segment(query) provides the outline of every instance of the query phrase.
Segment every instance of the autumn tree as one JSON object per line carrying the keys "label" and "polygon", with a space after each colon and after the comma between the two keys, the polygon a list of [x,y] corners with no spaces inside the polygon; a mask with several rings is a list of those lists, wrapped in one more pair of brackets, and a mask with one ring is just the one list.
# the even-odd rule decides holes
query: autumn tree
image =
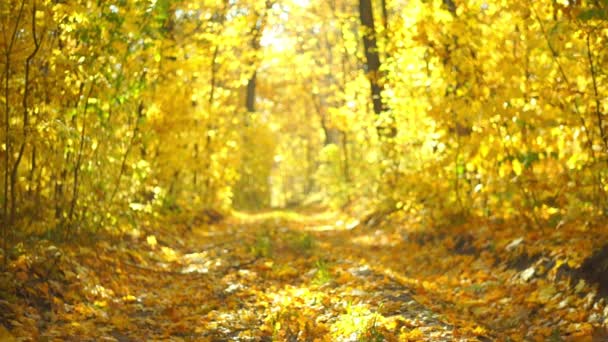
{"label": "autumn tree", "polygon": [[603,216],[607,206],[607,147],[605,46],[606,6],[601,2],[540,1],[533,4],[498,4],[444,0],[407,2],[358,0],[214,1],[170,0],[122,2],[11,0],[0,4],[0,71],[2,235],[4,255],[25,234],[61,240],[104,228],[117,230],[145,216],[196,208],[230,209],[317,201],[337,207],[356,201],[360,207],[423,213],[433,219],[478,216],[521,219],[527,227],[537,227],[583,216]]}

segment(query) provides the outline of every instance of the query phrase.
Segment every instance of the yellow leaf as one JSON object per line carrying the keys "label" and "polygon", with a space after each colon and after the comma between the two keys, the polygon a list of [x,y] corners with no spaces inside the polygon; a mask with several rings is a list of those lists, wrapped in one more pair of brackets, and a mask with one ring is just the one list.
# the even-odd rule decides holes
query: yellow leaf
{"label": "yellow leaf", "polygon": [[107,302],[105,300],[101,300],[101,301],[96,300],[95,302],[94,300],[94,305],[97,307],[102,308],[107,306]]}
{"label": "yellow leaf", "polygon": [[489,153],[489,146],[485,144],[482,144],[480,147],[479,152],[480,150],[480,154],[482,157],[486,157]]}
{"label": "yellow leaf", "polygon": [[147,243],[153,248],[155,248],[157,244],[157,240],[155,236],[153,235],[151,235],[146,238]]}
{"label": "yellow leaf", "polygon": [[518,176],[521,175],[522,171],[523,171],[522,166],[522,164],[516,159],[515,158],[512,162],[512,169],[514,173]]}
{"label": "yellow leaf", "polygon": [[171,262],[177,260],[177,255],[175,251],[171,248],[163,246],[162,245],[161,250],[166,261]]}
{"label": "yellow leaf", "polygon": [[421,339],[424,335],[421,330],[418,329],[418,328],[408,331],[407,328],[403,327],[399,336],[399,340],[402,341],[406,341],[417,340]]}
{"label": "yellow leaf", "polygon": [[482,327],[480,326],[478,326],[473,329],[473,333],[478,335],[482,335],[486,334],[486,330]]}
{"label": "yellow leaf", "polygon": [[122,299],[123,301],[128,303],[137,301],[137,298],[135,296],[131,295],[125,295],[127,296],[123,296]]}
{"label": "yellow leaf", "polygon": [[502,179],[502,177],[506,177],[510,172],[512,169],[510,163],[506,162],[507,163],[502,163],[499,168],[499,175]]}

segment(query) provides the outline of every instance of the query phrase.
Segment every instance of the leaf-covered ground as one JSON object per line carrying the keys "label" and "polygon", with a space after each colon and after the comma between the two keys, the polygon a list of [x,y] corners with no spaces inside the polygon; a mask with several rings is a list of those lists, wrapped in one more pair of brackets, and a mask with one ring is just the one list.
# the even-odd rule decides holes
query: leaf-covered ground
{"label": "leaf-covered ground", "polygon": [[371,227],[343,215],[327,213],[268,212],[257,214],[237,213],[219,223],[209,224],[190,219],[174,219],[141,225],[149,228],[129,230],[121,237],[109,237],[103,241],[55,246],[50,243],[39,244],[13,261],[0,280],[0,339],[98,341],[184,340],[291,341],[477,341],[500,340],[560,341],[601,340],[608,310],[591,285],[568,271],[577,268],[607,234],[590,228],[586,239],[573,227],[551,232],[531,232],[509,229],[489,231],[489,226],[471,230],[469,225],[421,230],[421,224],[405,221]]}

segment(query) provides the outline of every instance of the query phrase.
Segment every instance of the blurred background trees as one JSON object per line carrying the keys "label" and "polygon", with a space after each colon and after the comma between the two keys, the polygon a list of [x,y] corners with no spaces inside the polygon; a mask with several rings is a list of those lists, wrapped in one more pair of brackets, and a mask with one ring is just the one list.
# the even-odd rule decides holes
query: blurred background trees
{"label": "blurred background trees", "polygon": [[603,1],[537,1],[532,4],[482,1],[218,0],[95,1],[11,0],[0,3],[0,69],[2,242],[5,251],[29,233],[64,239],[75,232],[114,229],[141,216],[187,209],[247,209],[315,203],[421,214],[433,218],[481,216],[500,219],[519,218],[531,227],[589,216],[605,216],[608,161],[607,3]]}

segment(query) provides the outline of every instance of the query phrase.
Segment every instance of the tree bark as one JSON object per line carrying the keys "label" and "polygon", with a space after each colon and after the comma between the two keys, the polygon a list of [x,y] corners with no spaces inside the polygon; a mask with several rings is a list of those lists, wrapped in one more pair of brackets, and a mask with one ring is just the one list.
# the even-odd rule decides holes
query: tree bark
{"label": "tree bark", "polygon": [[67,223],[70,230],[73,226],[74,211],[78,202],[79,179],[80,173],[80,169],[82,165],[85,143],[86,139],[87,119],[87,115],[89,103],[89,99],[90,99],[94,89],[94,84],[91,84],[88,94],[84,100],[84,108],[82,118],[82,127],[81,131],[79,148],[73,173],[73,180],[72,197],[68,214]]}
{"label": "tree bark", "polygon": [[[253,27],[250,32],[253,34],[250,45],[255,54],[260,50],[261,46],[260,44],[263,31],[266,24],[267,12],[271,9],[275,2],[273,1],[266,1],[263,13],[258,14]],[[256,56],[252,62],[255,68],[250,78],[248,79],[246,95],[246,108],[249,113],[255,112],[255,99],[256,93],[257,71],[258,58]]]}
{"label": "tree bark", "polygon": [[387,0],[382,0],[381,2],[382,8],[383,24],[385,33],[385,37],[388,31],[388,11]]}
{"label": "tree bark", "polygon": [[[12,191],[14,194],[15,189],[10,187],[9,180],[10,168],[11,140],[9,135],[10,131],[10,103],[9,99],[10,95],[11,58],[11,56],[24,10],[25,0],[23,0],[20,5],[14,28],[12,31],[8,45],[5,48],[4,55],[5,59],[4,100],[5,104],[4,109],[4,119],[5,149],[4,161],[5,165],[4,176],[4,192],[2,233],[3,243],[2,247],[4,252],[3,267],[6,267],[8,260],[8,249],[9,227],[12,228],[12,216],[9,220],[8,202],[9,204],[9,195]],[[4,30],[9,28],[5,25]]]}
{"label": "tree bark", "polygon": [[[359,0],[359,11],[361,24],[364,30],[363,35],[363,41],[366,60],[366,66],[365,71],[370,84],[371,97],[374,113],[377,115],[387,111],[388,109],[382,98],[382,86],[381,63],[377,45],[377,41],[371,0]],[[389,138],[396,136],[397,131],[393,122],[387,123],[380,123],[376,128],[379,136]]]}
{"label": "tree bark", "polygon": [[364,30],[363,36],[363,40],[366,59],[366,71],[370,84],[373,107],[374,113],[378,115],[385,110],[382,100],[381,94],[380,77],[380,68],[381,64],[377,48],[377,42],[371,0],[359,0],[359,8],[360,20]]}
{"label": "tree bark", "polygon": [[36,12],[36,6],[34,2],[32,9],[32,36],[34,44],[34,50],[27,57],[25,63],[24,80],[24,87],[22,101],[23,118],[22,135],[22,139],[16,159],[13,164],[10,183],[11,193],[11,206],[9,222],[13,222],[15,218],[17,208],[16,199],[19,167],[25,152],[28,141],[29,119],[29,106],[28,102],[30,94],[31,85],[30,78],[30,70],[31,64],[40,48],[42,38],[38,40],[36,28],[36,20],[35,16]]}
{"label": "tree bark", "polygon": [[248,81],[247,85],[246,104],[246,108],[249,113],[255,112],[255,103],[256,85],[256,81],[257,71],[254,71],[253,75],[251,77]]}

